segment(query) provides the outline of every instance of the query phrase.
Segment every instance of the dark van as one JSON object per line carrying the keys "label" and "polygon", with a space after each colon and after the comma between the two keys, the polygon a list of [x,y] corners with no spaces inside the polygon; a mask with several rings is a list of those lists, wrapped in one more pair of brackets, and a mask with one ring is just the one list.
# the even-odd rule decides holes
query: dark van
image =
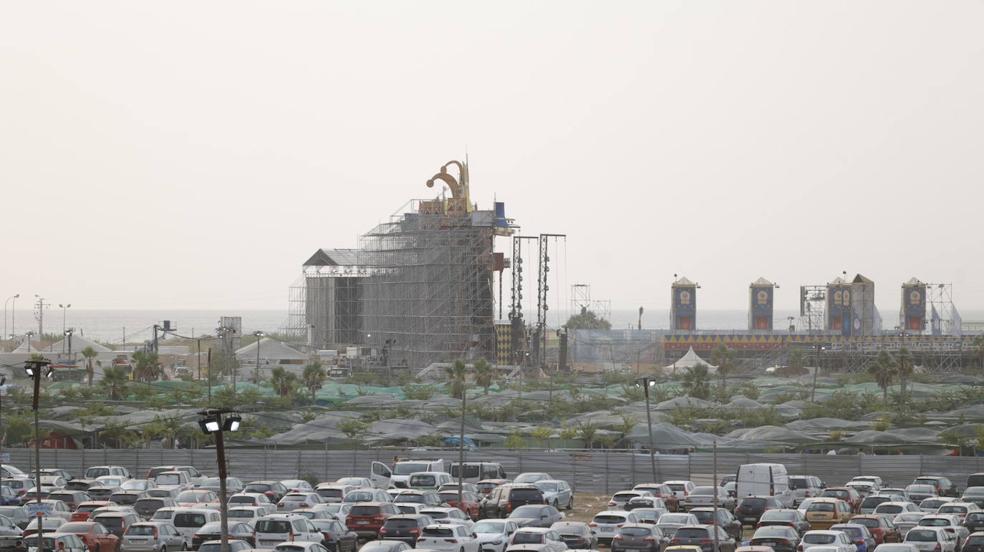
{"label": "dark van", "polygon": [[542,491],[533,484],[505,484],[494,489],[481,501],[479,511],[480,518],[492,517],[497,518],[506,518],[518,507],[529,504],[544,504],[545,502]]}

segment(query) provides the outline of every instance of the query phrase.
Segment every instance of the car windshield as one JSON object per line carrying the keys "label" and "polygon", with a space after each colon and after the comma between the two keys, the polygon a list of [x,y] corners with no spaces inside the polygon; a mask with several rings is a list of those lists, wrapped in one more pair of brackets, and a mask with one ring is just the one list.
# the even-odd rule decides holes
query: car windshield
{"label": "car windshield", "polygon": [[246,509],[229,509],[228,512],[228,516],[234,518],[251,518],[255,517],[254,511]]}
{"label": "car windshield", "polygon": [[937,542],[937,532],[930,530],[911,529],[906,535],[905,540],[913,542]]}
{"label": "car windshield", "polygon": [[540,544],[544,542],[545,538],[544,533],[524,531],[519,531],[514,534],[512,544]]}
{"label": "car windshield", "polygon": [[502,533],[504,530],[505,522],[487,521],[480,521],[474,525],[473,531],[476,533]]}
{"label": "car windshield", "polygon": [[136,536],[148,536],[153,535],[154,530],[154,526],[148,525],[133,525],[127,530],[126,534]]}
{"label": "car windshield", "polygon": [[173,510],[167,510],[161,509],[156,511],[152,517],[152,519],[157,520],[170,520],[173,514]]}
{"label": "car windshield", "polygon": [[98,516],[93,520],[103,525],[103,526],[107,528],[118,528],[122,527],[122,517],[118,516]]}
{"label": "car windshield", "polygon": [[796,519],[796,513],[792,511],[773,510],[769,510],[764,512],[761,518],[761,521],[792,521]]}
{"label": "car windshield", "polygon": [[878,519],[868,518],[853,518],[850,522],[857,524],[862,525],[869,528],[876,528],[880,526]]}
{"label": "car windshield", "polygon": [[674,491],[684,491],[687,487],[683,484],[669,484],[668,486]]}
{"label": "car windshield", "polygon": [[862,534],[860,528],[854,527],[839,526],[835,526],[834,529],[848,534],[850,538],[855,539],[861,538]]}
{"label": "car windshield", "polygon": [[423,536],[436,537],[449,537],[454,536],[454,532],[451,527],[432,526],[428,526],[423,529],[422,534]]}
{"label": "car windshield", "polygon": [[809,487],[808,482],[806,478],[800,478],[792,477],[788,479],[789,487],[794,490],[799,489],[804,489]]}
{"label": "car windshield", "polygon": [[282,500],[285,502],[303,502],[308,498],[304,495],[296,494],[287,494]]}
{"label": "car windshield", "polygon": [[547,492],[557,492],[559,489],[559,484],[555,482],[547,482],[541,481],[534,484],[541,490]]}
{"label": "car windshield", "polygon": [[362,505],[356,505],[351,509],[350,514],[353,516],[372,516],[377,515],[380,511],[380,506]]}
{"label": "car windshield", "polygon": [[829,544],[834,542],[836,538],[833,534],[823,533],[807,533],[803,538],[803,542],[809,544]]}
{"label": "car windshield", "polygon": [[291,528],[289,521],[283,520],[259,520],[255,527],[256,533],[290,533]]}
{"label": "car windshield", "polygon": [[938,513],[964,514],[968,510],[967,506],[959,505],[946,504],[938,508]]}
{"label": "car windshield", "polygon": [[[350,502],[363,502],[372,501],[374,497],[372,491],[352,491],[345,496],[345,501]],[[302,500],[306,497],[300,496],[295,499]]]}
{"label": "car windshield", "polygon": [[675,537],[682,539],[705,539],[709,537],[707,529],[696,527],[683,527],[676,532]]}
{"label": "car windshield", "polygon": [[842,498],[846,498],[850,496],[849,492],[845,490],[839,489],[832,490],[828,489],[823,492],[823,496],[827,497]]}
{"label": "car windshield", "polygon": [[410,477],[410,486],[433,486],[436,484],[436,480],[435,476],[431,475],[416,475]]}
{"label": "car windshield", "polygon": [[177,527],[200,527],[206,523],[206,519],[205,515],[201,513],[182,512],[174,515],[173,524]]}
{"label": "car windshield", "polygon": [[925,518],[920,520],[918,524],[919,526],[940,527],[945,527],[950,525],[949,521],[945,519],[941,518],[931,518],[927,519]]}
{"label": "car windshield", "polygon": [[651,532],[649,529],[642,527],[624,527],[619,529],[618,533],[623,536],[638,537],[651,536]]}
{"label": "car windshield", "polygon": [[512,513],[510,517],[531,517],[537,517],[541,514],[542,508],[541,506],[526,505],[515,509]]}
{"label": "car windshield", "polygon": [[773,536],[778,536],[785,537],[789,535],[790,528],[776,526],[764,526],[755,531],[754,538]]}
{"label": "car windshield", "polygon": [[876,512],[880,514],[895,514],[899,513],[903,511],[903,507],[901,505],[891,504],[883,504],[876,507]]}
{"label": "car windshield", "polygon": [[914,493],[931,493],[935,494],[935,487],[930,485],[910,485],[907,490],[907,492]]}
{"label": "car windshield", "polygon": [[746,508],[759,508],[764,507],[766,502],[764,498],[749,497],[751,498],[745,498],[740,501],[740,506]]}
{"label": "car windshield", "polygon": [[510,500],[538,501],[542,502],[542,492],[538,489],[533,489],[517,488],[511,490],[509,496]]}
{"label": "car windshield", "polygon": [[593,522],[599,524],[604,524],[608,525],[615,524],[622,524],[626,522],[625,517],[618,515],[610,515],[600,514],[593,517]]}
{"label": "car windshield", "polygon": [[831,503],[819,502],[814,502],[808,507],[807,512],[835,512],[835,505]]}
{"label": "car windshield", "polygon": [[[674,514],[665,514],[659,518],[660,524],[682,524],[689,523],[691,520],[689,514]],[[619,523],[624,522],[624,518],[617,518]]]}
{"label": "car windshield", "polygon": [[273,549],[277,552],[304,552],[304,547],[299,545],[278,545]]}
{"label": "car windshield", "polygon": [[256,500],[255,496],[245,495],[235,495],[229,498],[229,503],[233,504],[237,503],[242,504],[253,504]]}
{"label": "car windshield", "polygon": [[414,463],[400,462],[395,465],[393,471],[394,475],[410,475],[414,473],[425,471],[430,467],[425,463]]}
{"label": "car windshield", "polygon": [[156,479],[157,484],[162,485],[178,485],[182,483],[181,476],[178,474],[172,474],[164,473],[158,475]]}
{"label": "car windshield", "polygon": [[271,489],[271,485],[267,484],[256,483],[252,483],[245,486],[244,490],[251,492],[260,493],[264,493]]}
{"label": "car windshield", "polygon": [[714,496],[716,487],[704,486],[695,487],[690,494],[691,496],[695,495],[710,496]]}
{"label": "car windshield", "polygon": [[893,499],[891,497],[883,496],[869,496],[864,499],[861,504],[861,508],[873,508],[880,504],[884,502],[889,502]]}
{"label": "car windshield", "polygon": [[185,491],[179,494],[178,494],[175,500],[178,502],[202,502],[207,501],[208,497],[207,493],[192,491]]}

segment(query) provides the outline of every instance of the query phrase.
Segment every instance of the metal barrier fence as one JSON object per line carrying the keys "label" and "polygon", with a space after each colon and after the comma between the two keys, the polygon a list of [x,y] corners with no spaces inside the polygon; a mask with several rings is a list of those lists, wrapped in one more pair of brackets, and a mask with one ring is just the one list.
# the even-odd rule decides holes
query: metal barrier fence
{"label": "metal barrier fence", "polygon": [[[829,485],[838,485],[859,474],[880,475],[890,486],[904,486],[923,473],[950,477],[960,488],[964,488],[968,474],[984,472],[984,461],[978,457],[894,455],[868,455],[834,456],[802,454],[764,454],[718,453],[717,464],[719,475],[734,474],[740,464],[763,462],[784,464],[790,474],[817,475]],[[566,480],[579,492],[607,495],[654,479],[648,453],[628,450],[587,450],[483,449],[466,452],[466,461],[500,462],[510,477],[522,472],[546,472],[557,478]],[[290,450],[229,448],[227,452],[230,475],[246,481],[264,479],[311,478],[321,481],[331,481],[346,476],[368,476],[370,461],[380,461],[391,466],[395,458],[443,458],[453,462],[459,458],[456,450],[361,449],[357,450]],[[109,464],[126,466],[136,477],[142,477],[150,467],[161,465],[193,465],[205,473],[216,473],[215,451],[211,449],[93,449],[87,450],[43,449],[40,454],[42,467],[60,467],[80,476],[88,466]],[[689,479],[699,484],[710,484],[713,478],[713,455],[707,452],[688,455],[656,455],[656,480]],[[20,448],[6,450],[10,455],[10,463],[26,471],[33,466],[33,450]]]}

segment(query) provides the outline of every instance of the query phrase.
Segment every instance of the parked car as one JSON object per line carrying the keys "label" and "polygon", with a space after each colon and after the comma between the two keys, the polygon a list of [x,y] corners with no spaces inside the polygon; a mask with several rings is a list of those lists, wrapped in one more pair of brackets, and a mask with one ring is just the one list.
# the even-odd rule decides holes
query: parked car
{"label": "parked car", "polygon": [[267,480],[248,482],[242,492],[259,493],[265,494],[272,503],[278,503],[288,491],[286,487],[278,481]]}
{"label": "parked car", "polygon": [[477,481],[476,486],[479,493],[483,495],[487,495],[496,488],[510,482],[506,479],[499,479],[488,479]]}
{"label": "parked car", "polygon": [[290,514],[273,514],[259,519],[256,523],[254,528],[256,545],[258,548],[273,547],[285,542],[292,542],[296,541],[318,543],[324,538],[321,532],[308,520],[302,516]]}
{"label": "parked car", "polygon": [[679,500],[669,486],[661,483],[644,483],[633,486],[633,490],[642,491],[646,491],[655,497],[661,498],[664,502],[670,512],[677,512],[679,508]]}
{"label": "parked car", "polygon": [[551,505],[538,505],[528,504],[515,509],[510,514],[508,519],[516,521],[520,528],[529,527],[550,527],[553,523],[564,520],[564,515]]}
{"label": "parked car", "polygon": [[913,545],[921,552],[955,552],[957,548],[957,540],[956,535],[940,527],[917,527],[909,530],[903,542]]}
{"label": "parked car", "polygon": [[927,498],[922,501],[917,503],[920,510],[925,513],[934,513],[943,505],[957,500],[951,497],[942,497],[932,496],[934,497]]}
{"label": "parked car", "polygon": [[460,504],[458,500],[459,492],[451,490],[439,493],[440,499],[446,504],[451,507],[457,508],[463,511],[473,520],[478,520],[480,517],[480,499],[478,494],[473,492],[462,491],[460,495],[462,500]]}
{"label": "parked car", "polygon": [[669,513],[667,509],[649,508],[635,508],[629,511],[634,513],[638,520],[638,523],[657,524],[660,518],[665,514]]}
{"label": "parked car", "polygon": [[900,498],[896,496],[888,496],[879,494],[877,495],[872,495],[864,497],[861,502],[858,511],[861,514],[869,514],[873,513],[876,507],[882,503],[902,500],[906,497]]}
{"label": "parked car", "polygon": [[397,504],[412,503],[422,504],[427,507],[438,507],[447,504],[437,492],[429,490],[403,489],[397,489],[397,493],[391,501]]}
{"label": "parked car", "polygon": [[174,499],[179,507],[190,508],[204,508],[213,507],[217,509],[219,505],[219,497],[213,492],[208,490],[190,489],[180,492]]}
{"label": "parked car", "polygon": [[901,536],[898,530],[890,519],[884,516],[872,515],[859,515],[851,518],[850,523],[854,524],[865,525],[875,540],[876,545],[880,545],[886,543],[896,543],[901,541]]}
{"label": "parked car", "polygon": [[60,531],[75,534],[81,538],[85,544],[89,552],[116,552],[119,546],[120,538],[107,530],[101,523],[84,521],[86,522],[70,522],[63,525],[59,528]]}
{"label": "parked car", "polygon": [[573,521],[561,521],[553,524],[550,528],[558,533],[561,541],[564,542],[569,549],[594,549],[598,546],[597,538],[593,533],[590,527],[586,523]]}
{"label": "parked car", "polygon": [[541,480],[551,480],[555,479],[548,473],[542,472],[525,472],[517,475],[513,480],[514,483],[519,484],[533,484]]}
{"label": "parked car", "polygon": [[52,492],[48,496],[49,499],[62,501],[69,509],[73,511],[77,509],[79,505],[90,500],[89,495],[81,491],[73,491],[64,490]]}
{"label": "parked car", "polygon": [[[206,508],[176,508],[170,521],[185,538],[190,543],[193,537],[194,533],[207,523],[211,522],[220,521],[220,516],[218,511]],[[155,519],[162,510],[159,510],[154,517]]]}
{"label": "parked car", "polygon": [[[314,488],[308,481],[301,479],[287,479],[279,481],[283,486],[287,488],[289,492],[306,492],[314,493]],[[367,486],[371,486],[371,482],[367,485]]]}
{"label": "parked car", "polygon": [[103,465],[101,466],[91,466],[84,472],[83,479],[95,479],[104,476],[118,476],[125,480],[132,478],[127,468],[116,465]]}
{"label": "parked car", "polygon": [[788,485],[794,495],[794,505],[798,505],[804,498],[819,496],[825,486],[821,480],[817,476],[803,475],[788,475]]}
{"label": "parked car", "polygon": [[862,499],[870,495],[877,493],[880,489],[878,485],[870,481],[851,481],[845,484],[845,487],[849,487],[854,489],[858,492]]}
{"label": "parked car", "polygon": [[836,524],[831,527],[831,530],[841,531],[848,535],[849,539],[854,543],[857,548],[857,552],[872,552],[876,545],[875,539],[867,529],[866,527],[858,524],[846,523],[848,524]]}
{"label": "parked car", "polygon": [[675,533],[679,528],[684,526],[699,525],[696,517],[692,514],[679,512],[665,514],[659,518],[656,524],[665,535],[672,538]]}
{"label": "parked car", "polygon": [[878,516],[887,519],[891,519],[899,534],[899,542],[903,541],[906,534],[909,530],[917,525],[919,520],[925,515],[921,512],[904,512],[893,516]]}
{"label": "parked car", "polygon": [[254,527],[257,520],[269,514],[265,509],[253,506],[239,506],[235,507],[229,507],[227,511],[228,517],[230,522],[238,522],[245,523]]}
{"label": "parked car", "polygon": [[796,509],[775,509],[764,511],[755,527],[758,528],[768,526],[785,526],[793,528],[797,533],[801,535],[810,529],[810,525],[806,520],[804,515]]}
{"label": "parked car", "polygon": [[[589,524],[599,544],[604,544],[609,545],[616,534],[618,527],[627,524],[638,523],[638,518],[631,512],[620,510],[608,510],[597,513]],[[696,518],[689,514],[684,514],[694,521],[696,524]]]}
{"label": "parked car", "polygon": [[904,512],[917,512],[922,513],[920,507],[910,502],[889,502],[878,505],[872,514],[886,516],[893,518],[897,515]]}
{"label": "parked car", "polygon": [[852,515],[852,511],[848,504],[841,500],[830,498],[820,498],[811,502],[807,510],[805,516],[812,529],[826,529],[835,524],[846,523]]}
{"label": "parked car", "polygon": [[430,524],[424,528],[421,535],[417,541],[417,547],[432,550],[439,550],[473,552],[478,552],[480,547],[477,537],[471,533],[466,527],[450,524]]}
{"label": "parked car", "polygon": [[[65,533],[58,531],[50,533],[45,530],[43,541],[45,550],[57,550],[61,552],[86,552],[86,546],[80,537],[71,533]],[[28,550],[36,552],[38,549],[39,540],[37,535],[26,536],[23,540],[24,545],[28,547]]]}
{"label": "parked car", "polygon": [[542,491],[533,484],[508,484],[495,488],[480,504],[480,513],[482,518],[490,517],[501,518],[507,517],[514,510],[524,505],[531,504],[544,504]]}
{"label": "parked car", "polygon": [[[398,541],[392,541],[376,540],[365,543],[359,550],[359,552],[409,552],[412,548],[405,543]],[[279,550],[275,547],[274,552],[308,552],[310,551],[292,550]]]}
{"label": "parked car", "polygon": [[960,495],[958,488],[951,480],[945,477],[941,476],[924,475],[918,477],[913,480],[913,484],[929,484],[935,486],[938,496],[953,497],[959,497]]}
{"label": "parked car", "polygon": [[769,510],[784,509],[782,504],[776,499],[770,496],[765,496],[761,497],[745,497],[740,499],[735,508],[735,517],[744,525],[756,525],[759,521],[764,512]]}
{"label": "parked car", "polygon": [[230,506],[254,506],[259,508],[268,513],[273,513],[277,510],[277,506],[271,502],[265,494],[259,493],[247,493],[243,493],[235,494],[229,497],[227,503]]}
{"label": "parked car", "polygon": [[611,552],[632,552],[636,551],[651,552],[658,552],[669,543],[670,539],[656,526],[651,524],[626,524],[619,528],[611,544]]}
{"label": "parked car", "polygon": [[165,552],[169,549],[174,551],[185,550],[189,547],[189,539],[182,535],[173,524],[165,522],[138,522],[128,527],[120,542],[120,552]]}
{"label": "parked car", "polygon": [[735,499],[729,496],[723,488],[711,486],[695,486],[682,501],[682,506],[685,511],[696,507],[713,506],[716,494],[719,507],[732,511],[735,507]]}
{"label": "parked car", "polygon": [[660,509],[670,511],[661,497],[648,496],[640,496],[630,499],[623,507],[623,509],[630,511],[642,508],[647,508]]}
{"label": "parked car", "polygon": [[450,474],[445,472],[418,472],[411,475],[408,481],[408,487],[416,489],[422,489],[435,490],[446,484],[451,483],[453,480]]}
{"label": "parked car", "polygon": [[738,543],[720,528],[715,526],[705,525],[692,525],[678,528],[670,541],[669,545],[696,545],[701,547],[702,552],[715,552],[715,540],[717,543],[717,552],[734,552]]}
{"label": "parked car", "polygon": [[796,552],[796,548],[799,542],[800,536],[796,530],[788,526],[778,525],[757,528],[749,541],[752,546],[765,546],[769,547],[776,552]]}
{"label": "parked car", "polygon": [[321,503],[320,497],[315,492],[290,492],[283,497],[276,505],[279,512],[289,512],[295,509],[302,508],[308,508]]}
{"label": "parked car", "polygon": [[[247,552],[252,550],[249,544],[244,541],[234,540],[229,540],[227,544],[229,552]],[[222,549],[222,544],[220,540],[214,540],[203,543],[199,548],[199,552],[220,552]],[[289,543],[288,550],[303,548],[306,544],[315,547],[321,547],[316,543]],[[286,549],[282,552],[288,552]]]}
{"label": "parked car", "polygon": [[670,488],[677,499],[682,501],[696,486],[692,481],[686,480],[671,480],[669,481],[663,482]]}
{"label": "parked car", "polygon": [[928,498],[938,496],[937,487],[932,484],[912,484],[907,486],[905,490],[907,499],[912,502],[917,504]]}
{"label": "parked car", "polygon": [[984,530],[984,511],[970,512],[964,520],[964,525],[971,533]]}
{"label": "parked car", "polygon": [[844,486],[846,487],[834,487],[824,489],[820,496],[824,498],[835,498],[846,502],[850,507],[852,511],[857,512],[859,511],[862,498],[856,489]]}
{"label": "parked car", "polygon": [[[199,489],[209,490],[218,494],[220,490],[220,482],[219,478],[203,477],[194,484],[194,488]],[[233,477],[226,477],[226,491],[227,495],[238,493],[244,490],[244,484],[240,479]]]}
{"label": "parked car", "polygon": [[333,519],[316,519],[314,520],[309,520],[312,525],[321,532],[323,538],[321,544],[330,552],[356,552],[358,549],[358,536],[355,532],[348,529],[344,524],[337,520]]}
{"label": "parked car", "polygon": [[981,509],[975,504],[968,502],[959,502],[955,501],[944,504],[937,509],[937,514],[957,515],[962,523],[968,514],[981,511]]}
{"label": "parked car", "polygon": [[808,550],[813,550],[813,552],[819,552],[822,547],[830,547],[839,552],[857,552],[857,548],[850,540],[847,534],[841,531],[823,530],[812,530],[804,534],[797,548],[798,552],[805,552]]}
{"label": "parked car", "polygon": [[[221,539],[221,522],[209,522],[198,529],[193,535],[191,541],[191,548],[197,550],[204,542]],[[230,520],[228,524],[228,535],[230,539],[235,539],[244,541],[249,543],[251,547],[255,547],[254,528],[246,523],[236,522]]]}
{"label": "parked car", "polygon": [[[385,490],[369,488],[354,489],[343,496],[343,502],[350,503],[377,502],[392,502],[393,499]],[[286,498],[297,493],[290,493]],[[314,495],[319,497],[320,502],[320,497],[315,491]]]}
{"label": "parked car", "polygon": [[2,516],[0,516],[0,549],[13,549],[18,541],[20,541],[22,537],[22,529],[10,519]]}
{"label": "parked car", "polygon": [[130,491],[145,492],[156,487],[156,483],[152,480],[146,479],[132,479],[124,481],[119,488],[124,491]]}
{"label": "parked car", "polygon": [[378,533],[380,539],[389,540],[397,540],[405,542],[413,547],[420,536],[424,527],[433,524],[434,520],[428,516],[419,514],[400,514],[390,516],[384,523]]}
{"label": "parked car", "polygon": [[567,546],[560,538],[558,533],[548,527],[521,527],[510,536],[509,545],[506,551],[521,552],[562,552],[567,550]]}
{"label": "parked car", "polygon": [[955,536],[957,540],[956,547],[959,551],[964,540],[969,536],[970,532],[966,527],[962,525],[958,516],[943,514],[926,515],[917,523],[917,528],[928,527],[934,527],[943,528]]}
{"label": "parked car", "polygon": [[334,483],[322,483],[315,486],[315,491],[324,503],[341,502],[346,494],[356,489],[356,487],[345,485],[341,485]]}
{"label": "parked car", "polygon": [[614,493],[607,504],[608,509],[627,509],[626,506],[632,499],[637,498],[652,496],[650,492],[642,490],[625,490]]}
{"label": "parked car", "polygon": [[345,525],[358,534],[360,538],[377,538],[380,530],[390,516],[399,515],[399,512],[394,504],[390,502],[367,502],[354,504],[348,514]]}
{"label": "parked car", "polygon": [[110,532],[118,537],[122,537],[127,529],[133,524],[140,522],[141,520],[135,512],[112,511],[95,514],[90,520],[101,524]]}
{"label": "parked car", "polygon": [[[517,522],[510,520],[490,520],[477,521],[473,526],[472,531],[475,534],[482,552],[504,552],[508,545],[509,537],[519,528]],[[561,537],[563,541],[563,533]]]}
{"label": "parked car", "polygon": [[176,507],[177,503],[173,499],[168,498],[144,497],[138,499],[132,506],[138,515],[145,520],[149,520],[158,509],[166,507]]}
{"label": "parked car", "polygon": [[975,532],[970,534],[964,543],[961,552],[984,552],[984,532]]}
{"label": "parked car", "polygon": [[8,519],[21,529],[27,526],[31,519],[28,515],[25,509],[19,506],[0,506],[0,516]]}
{"label": "parked car", "polygon": [[559,480],[544,479],[536,482],[533,484],[542,491],[544,502],[553,506],[558,509],[569,510],[573,509],[574,499],[573,492],[567,481]]}
{"label": "parked car", "polygon": [[697,519],[699,524],[706,525],[715,525],[724,529],[726,533],[737,541],[741,541],[743,525],[727,510],[720,508],[706,507],[692,508],[689,513],[693,514]]}

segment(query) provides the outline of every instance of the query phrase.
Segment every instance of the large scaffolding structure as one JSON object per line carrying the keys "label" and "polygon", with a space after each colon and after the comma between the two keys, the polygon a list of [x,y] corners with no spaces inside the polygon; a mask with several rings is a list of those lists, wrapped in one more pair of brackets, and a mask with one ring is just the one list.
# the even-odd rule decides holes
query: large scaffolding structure
{"label": "large scaffolding structure", "polygon": [[[320,250],[305,263],[302,278],[291,288],[289,330],[298,340],[304,336],[312,349],[341,349],[350,345],[365,349],[371,365],[422,369],[433,363],[495,357],[494,237],[512,234],[511,222],[504,215],[504,207],[497,203],[495,211],[477,210],[468,200],[467,164],[451,161],[427,183],[431,187],[437,180],[449,186],[453,197],[411,201],[386,221],[360,236],[357,250]],[[449,166],[458,167],[457,179],[447,172]]]}

